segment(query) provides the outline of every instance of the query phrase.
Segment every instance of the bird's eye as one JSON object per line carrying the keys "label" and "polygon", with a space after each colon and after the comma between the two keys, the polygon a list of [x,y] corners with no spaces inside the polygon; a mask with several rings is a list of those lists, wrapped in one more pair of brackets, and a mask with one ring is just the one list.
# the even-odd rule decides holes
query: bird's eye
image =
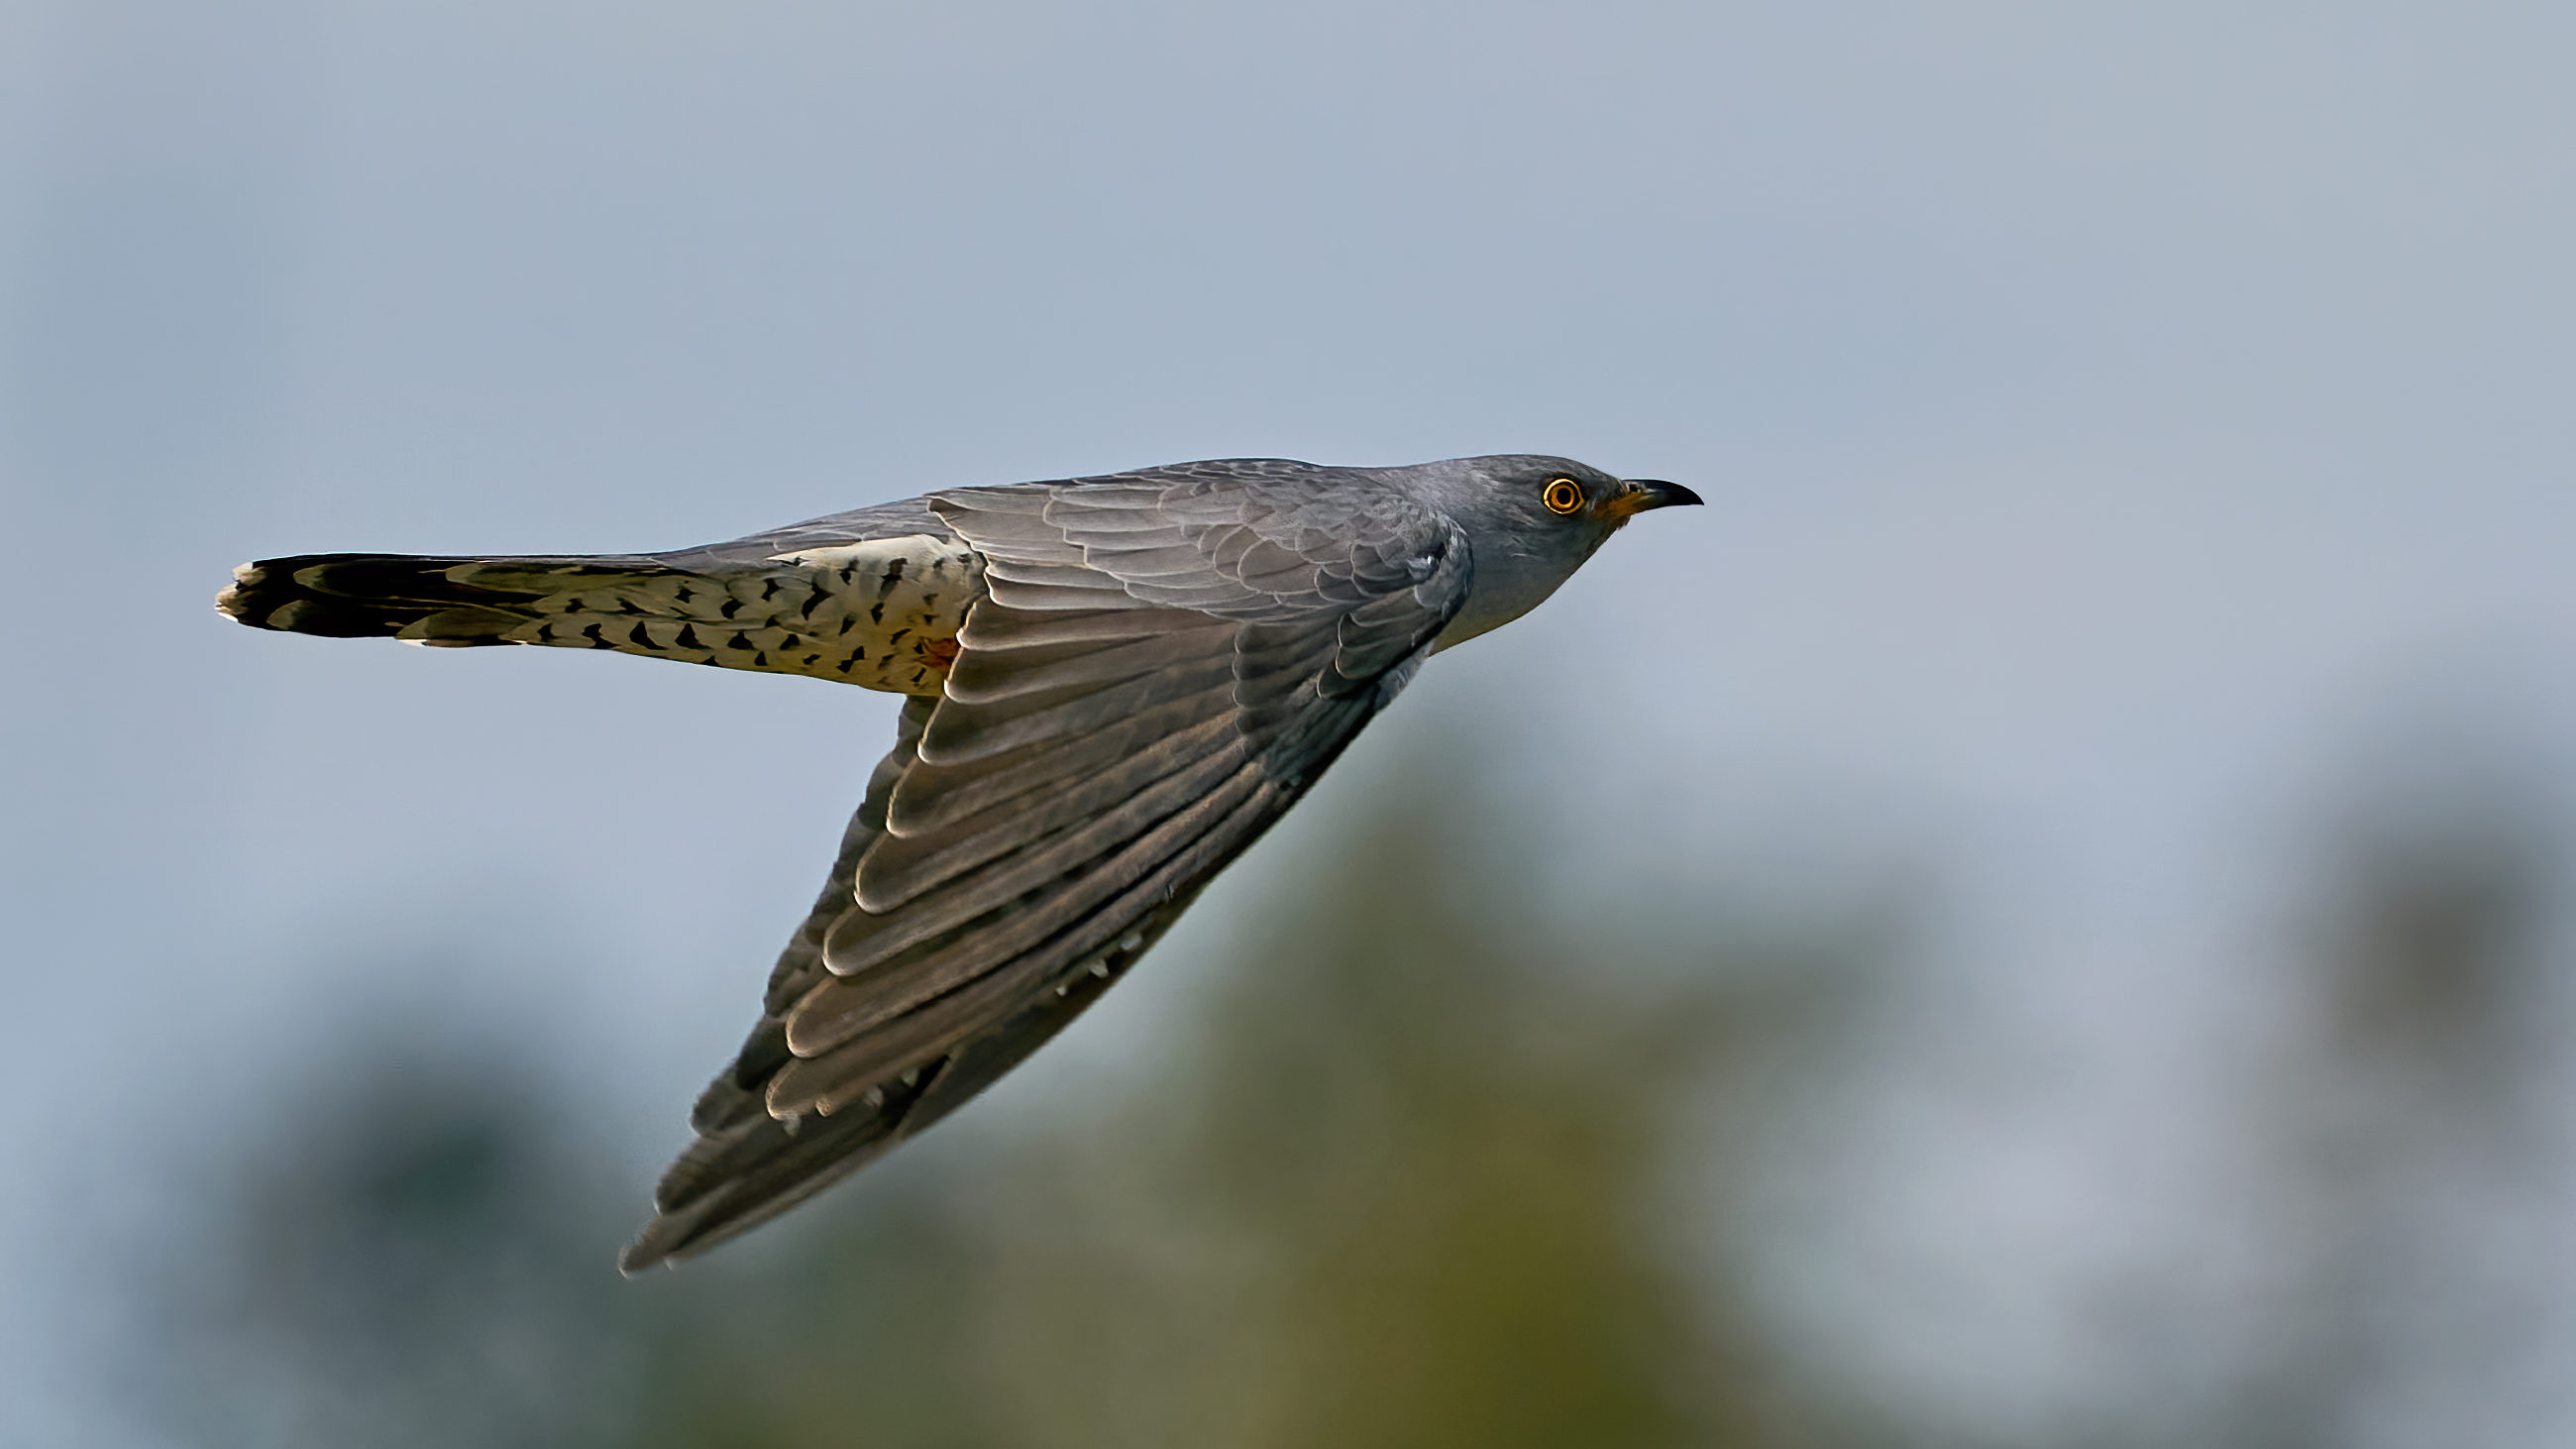
{"label": "bird's eye", "polygon": [[1584,491],[1574,479],[1559,476],[1549,482],[1542,493],[1542,501],[1547,508],[1560,515],[1570,515],[1584,507],[1585,498]]}

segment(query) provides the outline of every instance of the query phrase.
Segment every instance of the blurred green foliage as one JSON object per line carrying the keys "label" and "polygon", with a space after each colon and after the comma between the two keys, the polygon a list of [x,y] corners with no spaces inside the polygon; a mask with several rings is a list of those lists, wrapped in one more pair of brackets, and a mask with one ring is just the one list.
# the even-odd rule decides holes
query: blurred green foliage
{"label": "blurred green foliage", "polygon": [[[676,1272],[626,1283],[608,1265],[641,1208],[633,1174],[610,1170],[576,1093],[512,1038],[382,1034],[325,1063],[203,1217],[203,1235],[150,1291],[160,1358],[133,1366],[138,1398],[181,1443],[262,1446],[867,1446],[871,1449],[1623,1449],[1984,1443],[1782,1332],[1726,1274],[1762,1246],[1705,1194],[1746,1140],[1725,1121],[1797,1133],[1796,1079],[1851,1074],[1853,1049],[1889,1026],[1891,941],[1865,911],[1787,942],[1711,925],[1669,890],[1611,907],[1567,904],[1546,861],[1524,858],[1456,778],[1392,793],[1318,872],[1279,868],[1215,983],[1145,1059],[1033,1099],[1031,1077],[777,1226]],[[2458,1204],[2531,1202],[2523,1165],[2547,1157],[2545,1001],[2563,976],[2542,932],[2560,859],[2550,832],[2500,806],[2398,809],[2345,832],[2275,1064],[2236,1104],[2250,1172],[2212,1212],[2273,1212],[2265,1276],[2239,1299],[2251,1347],[2191,1393],[2084,1426],[2092,1445],[2355,1444],[2406,1384],[2482,1383],[2495,1337],[2538,1333],[2545,1309],[2514,1276],[2479,1278]],[[1167,957],[1147,969],[1219,969]]]}
{"label": "blurred green foliage", "polygon": [[271,1445],[1121,1446],[1440,1449],[1753,1443],[1765,1382],[1666,1238],[1677,1117],[1747,1017],[1779,1005],[1762,973],[1715,960],[1653,971],[1621,958],[1647,933],[1573,929],[1514,903],[1511,862],[1456,845],[1481,836],[1416,792],[1391,803],[1329,871],[1275,896],[1187,1042],[1106,1101],[1041,1113],[965,1152],[903,1154],[799,1215],[812,1220],[672,1273],[626,1284],[605,1266],[634,1209],[537,1066],[491,1045],[378,1040],[246,1167],[235,1209],[217,1217],[182,1310],[205,1343],[164,1407],[197,1442]]}

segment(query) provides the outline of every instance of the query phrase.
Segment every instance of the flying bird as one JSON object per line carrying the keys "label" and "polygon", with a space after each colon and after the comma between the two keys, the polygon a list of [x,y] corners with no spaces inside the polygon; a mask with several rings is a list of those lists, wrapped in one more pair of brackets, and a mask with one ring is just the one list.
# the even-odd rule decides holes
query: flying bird
{"label": "flying bird", "polygon": [[244,564],[216,606],[245,626],[332,637],[387,636],[430,647],[549,644],[820,678],[905,695],[893,748],[876,767],[817,902],[773,967],[759,1023],[691,1112],[695,1138],[657,1184],[654,1217],[619,1261],[628,1272],[700,1252],[776,1216],[939,1120],[1028,1056],[1122,976],[1215,876],[1281,816],[1435,652],[1508,623],[1545,599],[1637,512],[1702,501],[1689,489],[1547,456],[1495,455],[1379,469],[1231,458],[1056,481],[942,490],[703,547],[643,555],[454,557],[322,553]]}

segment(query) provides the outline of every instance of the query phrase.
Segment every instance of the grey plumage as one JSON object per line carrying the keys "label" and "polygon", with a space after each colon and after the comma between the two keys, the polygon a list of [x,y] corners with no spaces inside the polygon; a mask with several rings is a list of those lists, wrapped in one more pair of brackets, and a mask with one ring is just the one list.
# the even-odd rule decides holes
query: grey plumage
{"label": "grey plumage", "polygon": [[529,643],[610,649],[843,680],[911,695],[815,906],[773,969],[760,1023],[691,1113],[697,1137],[656,1188],[657,1216],[620,1261],[629,1271],[708,1248],[781,1212],[955,1109],[1062,1028],[1154,942],[1207,882],[1290,806],[1435,650],[1495,627],[1540,602],[1636,511],[1699,499],[1670,483],[1620,480],[1563,458],[1510,455],[1386,469],[1329,468],[1283,460],[1221,460],[1060,482],[956,489],[687,551],[625,556],[494,558],[317,555],[245,565],[218,607],[256,627],[338,636],[389,635],[440,646]]}

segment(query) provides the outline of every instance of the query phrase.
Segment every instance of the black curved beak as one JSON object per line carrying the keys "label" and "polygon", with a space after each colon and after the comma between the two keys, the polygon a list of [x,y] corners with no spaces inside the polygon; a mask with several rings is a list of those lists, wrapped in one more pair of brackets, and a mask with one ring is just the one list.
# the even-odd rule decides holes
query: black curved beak
{"label": "black curved beak", "polygon": [[1636,500],[1627,511],[1636,512],[1671,506],[1700,506],[1704,500],[1691,489],[1665,480],[1632,479],[1623,481]]}

